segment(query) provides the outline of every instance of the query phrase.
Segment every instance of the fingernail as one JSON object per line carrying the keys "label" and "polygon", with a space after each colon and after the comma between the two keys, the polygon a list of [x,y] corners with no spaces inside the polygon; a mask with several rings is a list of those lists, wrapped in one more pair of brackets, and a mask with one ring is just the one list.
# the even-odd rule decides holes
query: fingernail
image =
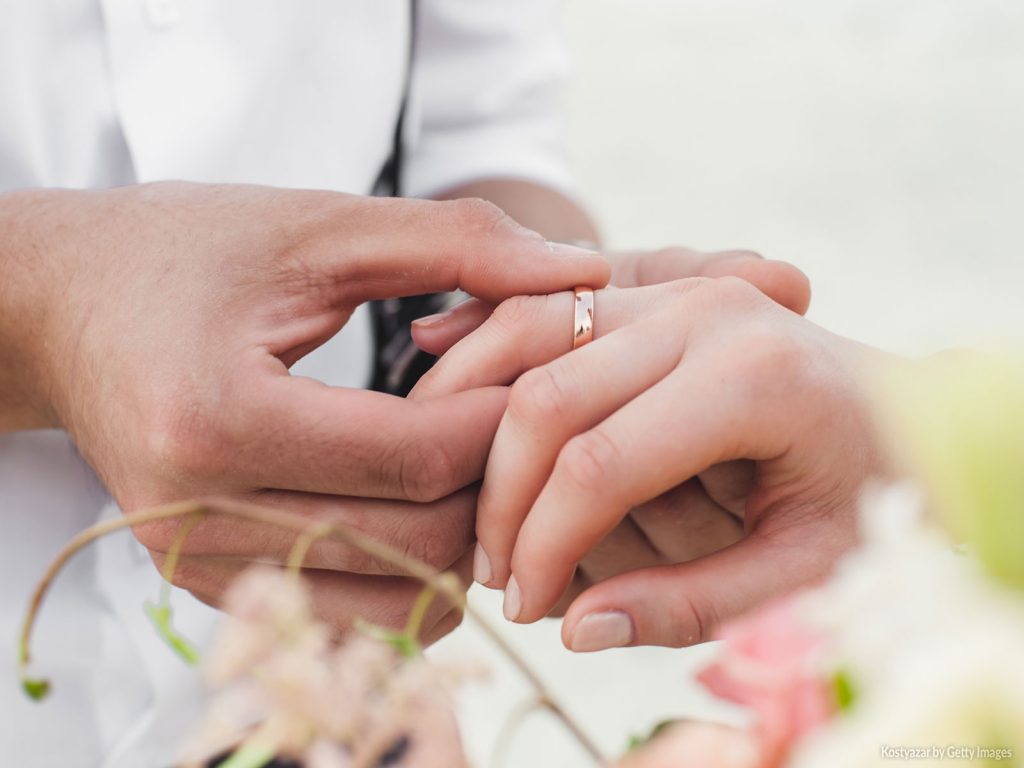
{"label": "fingernail", "polygon": [[473,567],[474,580],[482,585],[486,585],[491,581],[492,575],[492,569],[490,560],[481,544],[477,543],[474,554]]}
{"label": "fingernail", "polygon": [[521,613],[522,607],[522,599],[520,590],[514,574],[510,578],[506,587],[503,605],[503,612],[506,619],[510,621],[516,621]]}
{"label": "fingernail", "polygon": [[607,611],[586,615],[577,625],[571,639],[570,648],[577,652],[587,652],[626,646],[634,641],[634,631],[631,619],[626,613],[619,611]]}
{"label": "fingernail", "polygon": [[446,322],[452,315],[452,309],[444,312],[430,315],[419,318],[412,321],[412,325],[423,328],[432,327]]}
{"label": "fingernail", "polygon": [[599,255],[597,251],[575,245],[550,241],[548,241],[548,247],[554,255],[567,258],[592,258]]}

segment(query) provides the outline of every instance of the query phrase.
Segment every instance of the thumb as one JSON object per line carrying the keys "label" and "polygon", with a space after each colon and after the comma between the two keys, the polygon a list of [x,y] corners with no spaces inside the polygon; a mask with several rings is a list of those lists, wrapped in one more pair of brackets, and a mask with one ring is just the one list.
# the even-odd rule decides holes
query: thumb
{"label": "thumb", "polygon": [[610,279],[610,265],[599,253],[571,246],[548,242],[538,234],[519,225],[497,207],[480,199],[464,199],[444,202],[383,198],[361,202],[358,217],[342,217],[337,225],[344,228],[344,239],[350,245],[338,260],[336,241],[328,261],[347,298],[358,301],[455,290],[459,289],[494,304],[515,295],[555,293],[579,285],[602,288]]}
{"label": "thumb", "polygon": [[788,592],[825,575],[833,562],[828,547],[816,550],[806,546],[806,532],[799,533],[805,544],[755,532],[748,537],[712,555],[682,564],[655,567],[626,573],[593,586],[577,598],[566,613],[562,628],[563,643],[573,651],[592,651],[634,645],[689,646],[712,639],[720,623],[739,615],[771,597]]}

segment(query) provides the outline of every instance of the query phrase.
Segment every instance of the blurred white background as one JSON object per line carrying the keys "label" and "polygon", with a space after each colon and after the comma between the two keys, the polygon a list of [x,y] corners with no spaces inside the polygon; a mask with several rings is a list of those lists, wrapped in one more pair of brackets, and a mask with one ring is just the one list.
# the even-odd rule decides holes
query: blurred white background
{"label": "blurred white background", "polygon": [[[612,246],[627,248],[683,244],[710,249],[744,247],[794,262],[809,274],[815,291],[810,317],[824,326],[893,351],[914,354],[1024,334],[1024,151],[1024,2],[1012,0],[570,0],[566,20],[577,59],[577,78],[570,95],[572,141],[579,178]],[[710,650],[640,649],[577,657],[561,648],[556,621],[530,627],[507,627],[507,636],[536,662],[560,696],[609,752],[621,752],[629,735],[668,715],[735,716],[704,697],[686,678]],[[464,729],[476,766],[490,766],[490,751],[504,718],[527,690],[473,629],[464,627],[437,649],[440,655],[474,656],[496,663],[495,684],[470,690],[463,700]],[[505,765],[572,766],[587,764],[550,719],[537,715],[515,738]],[[501,624],[499,596],[475,589],[473,601]]]}

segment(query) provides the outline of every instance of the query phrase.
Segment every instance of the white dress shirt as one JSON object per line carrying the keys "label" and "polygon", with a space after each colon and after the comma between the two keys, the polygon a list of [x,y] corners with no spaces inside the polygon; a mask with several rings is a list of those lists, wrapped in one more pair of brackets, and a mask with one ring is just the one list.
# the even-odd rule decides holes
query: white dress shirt
{"label": "white dress shirt", "polygon": [[[369,193],[388,155],[408,73],[410,3],[400,0],[0,0],[0,192],[32,186],[91,188],[173,178],[212,182],[240,182]],[[0,750],[3,762],[23,768],[141,768],[171,765],[180,739],[200,707],[198,675],[165,649],[142,615],[142,602],[157,597],[160,580],[147,555],[129,534],[117,535],[80,554],[61,577],[43,610],[34,642],[34,672],[53,679],[53,694],[40,705],[28,701],[17,687],[15,636],[32,586],[63,542],[100,518],[121,514],[63,432],[0,434]],[[403,184],[407,194],[424,196],[475,178],[516,177],[568,187],[559,102],[566,65],[557,0],[421,0],[418,9]],[[362,386],[372,354],[367,316],[360,311],[338,337],[299,364],[300,371],[335,385]],[[175,592],[176,624],[200,645],[208,638],[216,615],[184,593]]]}

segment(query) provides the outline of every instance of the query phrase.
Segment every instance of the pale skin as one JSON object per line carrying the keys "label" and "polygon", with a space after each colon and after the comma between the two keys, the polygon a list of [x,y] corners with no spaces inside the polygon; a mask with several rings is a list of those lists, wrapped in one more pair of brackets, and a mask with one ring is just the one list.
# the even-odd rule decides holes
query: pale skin
{"label": "pale skin", "polygon": [[[369,299],[462,288],[491,306],[518,294],[547,294],[579,284],[605,285],[612,271],[604,257],[546,242],[545,238],[595,240],[594,226],[574,201],[529,183],[491,180],[448,191],[449,202],[376,199],[333,193],[232,185],[164,183],[100,191],[33,190],[0,195],[0,431],[64,428],[126,512],[198,495],[240,498],[349,524],[440,568],[453,568],[469,578],[477,494],[488,451],[507,402],[506,387],[484,387],[422,402],[327,386],[289,373],[289,366],[340,330],[356,306]],[[358,617],[400,627],[420,587],[390,567],[334,542],[314,544],[306,561],[319,615],[341,629]],[[189,533],[173,582],[215,606],[233,576],[254,561],[284,562],[294,542],[294,535],[210,518]],[[727,272],[761,269],[764,285],[806,295],[806,281],[797,270],[743,254],[732,259],[681,251],[674,256],[634,254],[614,260],[618,276],[640,280],[641,264],[657,260],[671,278],[700,273],[711,265]],[[135,532],[160,566],[175,539],[178,524],[149,525]],[[611,576],[651,557],[650,550],[633,548],[594,558],[598,571]],[[434,639],[458,624],[459,617],[438,601],[424,624],[426,639]],[[483,194],[544,232],[528,231],[483,199],[460,199]]]}
{"label": "pale skin", "polygon": [[[595,341],[571,353],[572,293],[511,299],[489,314],[478,302],[414,329],[420,345],[444,356],[412,394],[423,401],[485,386],[511,385],[509,405],[496,434],[479,499],[475,578],[489,587],[505,589],[505,614],[511,621],[532,622],[546,615],[564,594],[576,570],[625,523],[657,550],[661,560],[605,579],[571,601],[563,623],[563,642],[580,652],[637,644],[684,646],[710,639],[719,623],[768,598],[823,577],[839,554],[855,542],[854,508],[863,481],[886,471],[859,379],[862,368],[883,355],[821,329],[740,279],[687,279],[649,287],[595,292]],[[689,541],[696,552],[672,552],[668,543]]]}

